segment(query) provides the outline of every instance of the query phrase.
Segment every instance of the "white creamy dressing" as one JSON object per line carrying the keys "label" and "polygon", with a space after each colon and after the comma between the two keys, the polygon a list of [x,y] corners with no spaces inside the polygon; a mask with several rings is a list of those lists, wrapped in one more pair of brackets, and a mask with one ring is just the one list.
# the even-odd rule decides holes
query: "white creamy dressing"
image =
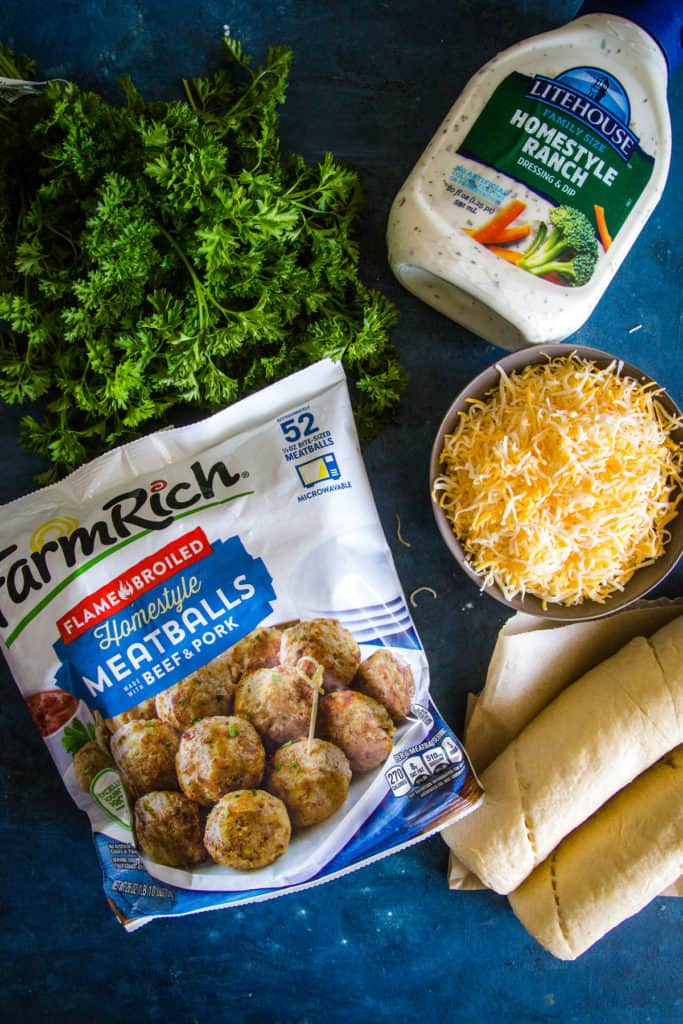
{"label": "white creamy dressing", "polygon": [[[418,297],[481,337],[509,349],[565,339],[588,318],[654,209],[664,189],[670,161],[671,133],[666,93],[668,73],[665,57],[653,38],[633,22],[617,16],[590,13],[561,28],[521,42],[492,59],[471,80],[445,118],[393,202],[387,232],[389,263],[400,282]],[[655,161],[650,177],[607,250],[601,252],[592,278],[580,287],[569,287],[538,278],[488,251],[462,229],[478,227],[505,201],[515,197],[525,202],[524,221],[538,224],[552,206],[570,200],[560,188],[566,182],[602,179],[603,192],[616,172],[579,149],[578,144],[569,148],[580,157],[571,162],[554,155],[556,189],[548,190],[541,162],[531,172],[538,181],[538,189],[457,151],[496,88],[516,72],[531,79],[539,75],[551,79],[571,69],[586,67],[607,72],[619,81],[630,102],[630,130],[638,137],[640,149]],[[490,190],[489,200],[455,208],[452,184],[455,167],[461,176],[470,172]],[[556,128],[572,139],[571,122],[558,108],[550,114]],[[606,160],[622,172],[624,162],[604,145]],[[555,191],[550,203],[541,192]]]}

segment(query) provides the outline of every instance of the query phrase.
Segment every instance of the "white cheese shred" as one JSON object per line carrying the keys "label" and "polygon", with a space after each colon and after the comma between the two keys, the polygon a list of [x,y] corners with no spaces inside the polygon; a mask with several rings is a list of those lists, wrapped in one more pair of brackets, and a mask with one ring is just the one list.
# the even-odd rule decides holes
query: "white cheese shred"
{"label": "white cheese shred", "polygon": [[577,605],[588,599],[601,603],[624,586],[637,570],[661,557],[669,537],[666,527],[676,515],[681,496],[683,458],[680,445],[672,438],[672,430],[682,424],[667,413],[657,398],[662,389],[621,375],[622,365],[616,360],[604,369],[572,353],[506,376],[501,369],[499,383],[481,400],[473,400],[452,434],[446,437],[441,457],[442,474],[433,483],[433,497],[443,509],[474,571],[482,577],[482,587],[497,583],[507,598],[532,594],[546,604]]}

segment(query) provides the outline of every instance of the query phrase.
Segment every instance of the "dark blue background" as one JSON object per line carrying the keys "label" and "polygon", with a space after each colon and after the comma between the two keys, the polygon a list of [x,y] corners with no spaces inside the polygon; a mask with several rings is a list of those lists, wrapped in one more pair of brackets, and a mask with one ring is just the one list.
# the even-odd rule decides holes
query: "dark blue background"
{"label": "dark blue background", "polygon": [[[126,936],[106,906],[86,818],[70,802],[3,664],[0,769],[0,1010],[8,1021],[236,1021],[389,1021],[410,1015],[437,1021],[663,1023],[683,1020],[682,901],[658,900],[572,965],[554,960],[528,936],[503,899],[488,893],[452,894],[446,889],[446,849],[439,837],[324,887],[259,905],[152,925]],[[439,596],[422,595],[413,615],[431,663],[434,695],[446,719],[461,731],[466,692],[481,688],[495,636],[507,613],[473,586],[450,560],[432,521],[426,468],[435,429],[452,398],[469,379],[501,355],[501,350],[478,339],[401,290],[386,264],[384,230],[390,202],[440,120],[474,71],[498,50],[534,33],[560,25],[576,12],[577,2],[450,0],[224,2],[167,0],[9,1],[0,12],[0,40],[37,57],[41,75],[70,77],[114,96],[117,74],[128,71],[149,98],[177,96],[179,77],[206,71],[225,23],[258,58],[271,43],[291,44],[296,54],[282,126],[285,145],[315,162],[327,150],[358,167],[368,198],[361,239],[365,280],[392,296],[402,313],[394,336],[412,376],[399,421],[364,450],[381,515],[406,592],[428,584]],[[681,185],[683,181],[683,71],[677,72],[669,88],[674,126],[673,164],[666,194],[595,313],[573,340],[617,353],[655,376],[680,404],[683,397],[681,342]],[[17,445],[19,411],[3,408],[0,444],[0,501],[29,492],[38,464]],[[680,570],[660,590],[670,596],[683,592]],[[398,512],[410,549],[399,544],[394,520]]]}

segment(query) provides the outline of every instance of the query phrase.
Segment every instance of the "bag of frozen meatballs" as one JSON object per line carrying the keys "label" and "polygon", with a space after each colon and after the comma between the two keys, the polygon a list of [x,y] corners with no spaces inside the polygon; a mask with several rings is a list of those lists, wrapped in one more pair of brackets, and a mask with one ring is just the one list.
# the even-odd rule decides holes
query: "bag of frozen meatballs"
{"label": "bag of frozen meatballs", "polygon": [[342,367],[325,359],[194,425],[158,432],[102,456],[56,484],[6,505],[0,521],[0,637],[11,670],[72,798],[89,816],[109,903],[129,931],[157,917],[188,914],[269,897],[328,879],[426,837],[476,807],[482,795],[464,750],[430,700],[428,666],[383,534],[361,457]]}

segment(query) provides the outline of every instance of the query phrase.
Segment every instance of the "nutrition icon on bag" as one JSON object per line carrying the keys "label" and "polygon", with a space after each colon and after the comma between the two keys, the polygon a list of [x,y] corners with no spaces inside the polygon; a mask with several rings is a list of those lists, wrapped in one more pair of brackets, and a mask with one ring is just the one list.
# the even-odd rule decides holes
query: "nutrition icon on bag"
{"label": "nutrition icon on bag", "polygon": [[384,775],[394,797],[413,796],[423,795],[433,787],[435,779],[455,778],[465,770],[465,757],[461,753],[457,743],[442,730],[434,737],[438,742],[423,743],[399,753],[398,758],[399,763],[394,763],[384,771]]}

